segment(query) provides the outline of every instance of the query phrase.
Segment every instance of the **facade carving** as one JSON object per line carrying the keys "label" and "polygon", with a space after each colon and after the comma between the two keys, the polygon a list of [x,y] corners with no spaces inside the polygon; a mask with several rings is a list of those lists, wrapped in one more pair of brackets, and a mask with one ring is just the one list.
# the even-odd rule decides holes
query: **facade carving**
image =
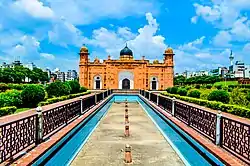
{"label": "facade carving", "polygon": [[167,48],[164,53],[164,60],[162,64],[158,60],[151,63],[143,56],[141,60],[133,60],[133,53],[127,46],[121,50],[120,55],[120,59],[113,60],[110,56],[105,60],[101,63],[97,57],[93,62],[90,62],[89,57],[89,52],[87,47],[83,46],[80,51],[79,76],[79,81],[81,85],[86,87],[90,89],[135,89],[158,90],[164,90],[169,87],[173,87],[174,68],[174,64],[173,59],[174,53],[171,48]]}

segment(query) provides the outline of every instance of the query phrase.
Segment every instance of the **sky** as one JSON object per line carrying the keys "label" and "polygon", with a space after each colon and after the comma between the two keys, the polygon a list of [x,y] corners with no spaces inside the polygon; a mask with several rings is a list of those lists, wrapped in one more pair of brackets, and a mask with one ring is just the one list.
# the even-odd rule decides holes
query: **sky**
{"label": "sky", "polygon": [[207,70],[223,66],[229,67],[229,60],[230,50],[232,50],[236,60],[241,60],[250,65],[250,0],[69,0],[0,0],[0,63],[5,62],[11,62],[19,57],[23,63],[34,62],[38,67],[54,69],[58,68],[64,71],[70,69],[74,69],[78,70],[79,57],[78,52],[84,43],[89,49],[91,61],[97,57],[102,60],[107,59],[109,54],[113,59],[118,59],[120,50],[128,43],[128,47],[133,51],[135,59],[140,59],[144,56],[151,61],[156,59],[163,60],[163,56],[164,50],[168,47],[172,47],[175,53],[174,59],[175,67],[175,72]]}

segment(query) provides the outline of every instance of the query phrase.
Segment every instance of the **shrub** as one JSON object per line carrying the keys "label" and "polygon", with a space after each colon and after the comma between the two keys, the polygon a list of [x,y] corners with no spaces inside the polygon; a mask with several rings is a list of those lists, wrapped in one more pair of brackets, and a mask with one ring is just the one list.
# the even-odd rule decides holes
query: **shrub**
{"label": "shrub", "polygon": [[8,85],[4,83],[0,83],[0,91],[3,92],[7,90],[8,89],[9,89]]}
{"label": "shrub", "polygon": [[171,88],[171,93],[173,94],[177,94],[178,89],[179,88],[175,86]]}
{"label": "shrub", "polygon": [[68,81],[69,84],[71,88],[71,94],[78,93],[80,92],[80,85],[78,81]]}
{"label": "shrub", "polygon": [[201,92],[198,90],[193,90],[191,91],[190,91],[188,95],[189,97],[200,98]]}
{"label": "shrub", "polygon": [[25,87],[21,94],[24,106],[31,107],[36,107],[38,103],[44,100],[45,96],[45,92],[44,88],[40,87],[42,86],[36,85],[29,85]]}
{"label": "shrub", "polygon": [[198,84],[196,85],[195,86],[196,89],[200,89],[200,85]]}
{"label": "shrub", "polygon": [[18,107],[22,105],[22,103],[21,92],[20,92],[16,90],[9,90],[3,93],[0,93],[0,107],[14,106]]}
{"label": "shrub", "polygon": [[165,93],[161,93],[164,95],[177,98],[178,99],[192,103],[193,103],[210,108],[217,110],[222,110],[220,111],[226,112],[243,117],[250,118],[250,109],[243,107],[242,107],[235,105],[225,104],[221,102],[211,101],[199,99],[188,97],[177,95],[171,94],[164,92]]}
{"label": "shrub", "polygon": [[249,102],[247,98],[247,96],[243,91],[242,93],[242,89],[237,88],[233,89],[233,90],[230,95],[231,101],[230,99],[230,104],[235,104],[243,106],[245,106],[249,104]]}
{"label": "shrub", "polygon": [[82,96],[87,94],[91,94],[90,93],[89,91],[85,92],[75,94],[71,94],[66,96],[56,97],[48,99],[45,101],[40,102],[40,103],[37,105],[42,106],[55,103],[61,101],[62,101],[73,98]]}
{"label": "shrub", "polygon": [[187,90],[184,88],[179,88],[177,92],[177,94],[181,95],[182,96],[186,96],[187,94]]}
{"label": "shrub", "polygon": [[165,90],[169,93],[171,93],[171,89],[173,88],[169,87]]}
{"label": "shrub", "polygon": [[185,89],[187,90],[189,90],[193,87],[189,86],[186,86]]}
{"label": "shrub", "polygon": [[9,106],[11,107],[4,107],[0,108],[0,117],[3,116],[12,114],[18,109],[14,106]]}
{"label": "shrub", "polygon": [[88,89],[85,87],[80,87],[80,92],[86,92]]}
{"label": "shrub", "polygon": [[220,83],[219,85],[215,85],[215,86],[218,90],[222,89],[222,85]]}
{"label": "shrub", "polygon": [[47,88],[46,86],[46,90],[48,94],[49,99],[50,98],[53,97],[57,97],[67,95],[69,95],[71,90],[70,85],[67,83],[65,83],[58,81],[56,82],[55,82],[48,84]]}
{"label": "shrub", "polygon": [[207,84],[206,87],[207,89],[211,89],[212,87],[212,85],[211,84]]}
{"label": "shrub", "polygon": [[228,92],[232,92],[233,90],[233,88],[228,88]]}
{"label": "shrub", "polygon": [[23,90],[24,89],[25,85],[21,84],[8,84],[9,89]]}
{"label": "shrub", "polygon": [[215,90],[211,92],[208,96],[208,100],[215,101],[219,101],[225,103],[229,103],[230,99],[228,92],[223,90]]}

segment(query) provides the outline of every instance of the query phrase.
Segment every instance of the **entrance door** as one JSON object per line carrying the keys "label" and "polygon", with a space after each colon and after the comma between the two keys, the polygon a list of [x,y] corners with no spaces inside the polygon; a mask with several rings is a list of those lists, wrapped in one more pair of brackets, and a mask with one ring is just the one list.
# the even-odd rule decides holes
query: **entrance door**
{"label": "entrance door", "polygon": [[96,80],[96,89],[100,89],[100,80]]}
{"label": "entrance door", "polygon": [[152,90],[156,90],[157,86],[157,82],[156,81],[152,81]]}
{"label": "entrance door", "polygon": [[130,80],[126,78],[126,80],[125,78],[122,82],[122,89],[130,89]]}

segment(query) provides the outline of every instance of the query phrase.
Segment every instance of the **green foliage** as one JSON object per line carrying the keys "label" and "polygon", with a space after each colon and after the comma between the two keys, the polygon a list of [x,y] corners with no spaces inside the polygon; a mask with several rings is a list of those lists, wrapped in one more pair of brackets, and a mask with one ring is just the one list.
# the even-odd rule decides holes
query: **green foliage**
{"label": "green foliage", "polygon": [[200,84],[214,84],[216,82],[220,81],[220,78],[216,76],[208,76],[202,75],[204,76],[199,76],[187,78],[187,79],[183,76],[178,76],[174,78],[174,85],[185,85]]}
{"label": "green foliage", "polygon": [[206,87],[207,89],[211,89],[212,88],[212,84],[207,84]]}
{"label": "green foliage", "polygon": [[214,86],[219,90],[222,89],[222,85],[220,84]]}
{"label": "green foliage", "polygon": [[0,91],[3,92],[7,90],[8,89],[9,89],[8,85],[4,83],[0,83]]}
{"label": "green foliage", "polygon": [[68,81],[69,84],[71,88],[71,94],[78,93],[80,92],[80,85],[78,81]]}
{"label": "green foliage", "polygon": [[200,89],[200,85],[198,84],[196,85],[195,86],[196,89]]}
{"label": "green foliage", "polygon": [[44,88],[40,87],[42,86],[36,85],[29,85],[24,88],[24,89],[21,93],[22,98],[24,106],[31,107],[36,107],[38,103],[44,100],[45,96],[45,92]]}
{"label": "green foliage", "polygon": [[226,91],[228,91],[228,86],[223,86],[222,89]]}
{"label": "green foliage", "polygon": [[71,88],[69,84],[67,83],[65,83],[58,81],[51,83],[47,85],[46,90],[48,94],[49,99],[50,98],[53,97],[57,97],[61,96],[68,95],[70,94]]}
{"label": "green foliage", "polygon": [[40,102],[40,103],[37,105],[42,106],[55,103],[57,102],[66,100],[82,96],[87,94],[91,94],[90,93],[89,91],[85,92],[75,94],[67,95],[68,96],[55,97],[48,99],[45,101]]}
{"label": "green foliage", "polygon": [[3,116],[12,114],[18,109],[14,106],[9,106],[11,107],[4,107],[0,108],[0,117]]}
{"label": "green foliage", "polygon": [[187,94],[187,90],[184,88],[178,88],[177,93],[178,94],[182,96],[186,96]]}
{"label": "green foliage", "polygon": [[233,88],[228,88],[228,92],[232,92],[233,90]]}
{"label": "green foliage", "polygon": [[32,70],[29,69],[25,67],[21,66],[17,66],[13,68],[8,68],[0,69],[0,82],[7,83],[23,83],[25,80],[25,78],[28,78],[29,82],[31,82],[36,83],[40,81],[42,82],[47,81],[49,80],[48,75],[47,73],[42,71],[41,69],[35,68]]}
{"label": "green foliage", "polygon": [[200,98],[201,92],[198,90],[193,90],[191,91],[190,91],[188,95],[189,97]]}
{"label": "green foliage", "polygon": [[88,89],[85,87],[80,87],[80,92],[86,92]]}
{"label": "green foliage", "polygon": [[199,99],[188,97],[172,94],[166,93],[168,92],[164,92],[161,94],[171,97],[176,97],[174,98],[178,99],[192,103],[193,103],[210,108],[216,110],[220,110],[224,112],[226,112],[239,116],[243,117],[250,118],[250,109],[243,107],[235,105],[225,104],[221,102],[214,101],[210,101],[201,99]]}
{"label": "green foliage", "polygon": [[233,89],[233,90],[230,95],[231,101],[230,99],[230,104],[236,104],[241,106],[245,106],[249,105],[248,95],[245,94],[241,89],[237,88]]}
{"label": "green foliage", "polygon": [[232,85],[233,86],[238,84],[238,81],[222,81],[214,83],[214,86],[218,85],[231,86]]}
{"label": "green foliage", "polygon": [[21,94],[19,91],[15,90],[9,90],[3,93],[0,93],[0,107],[14,106],[19,107],[22,105],[22,101]]}
{"label": "green foliage", "polygon": [[225,103],[229,103],[230,99],[230,97],[227,91],[221,90],[216,90],[212,91],[208,96],[207,99],[211,101],[219,101]]}

